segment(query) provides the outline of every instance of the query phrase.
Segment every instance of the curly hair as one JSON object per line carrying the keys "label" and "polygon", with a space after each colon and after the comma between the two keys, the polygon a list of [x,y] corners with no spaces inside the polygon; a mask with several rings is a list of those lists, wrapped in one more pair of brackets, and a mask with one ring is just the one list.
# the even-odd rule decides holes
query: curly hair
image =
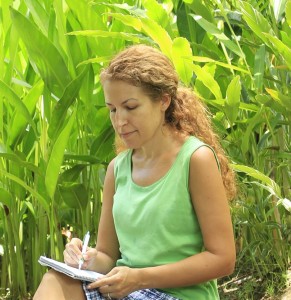
{"label": "curly hair", "polygon": [[[124,50],[114,57],[107,68],[103,70],[100,75],[101,84],[106,80],[120,80],[141,88],[153,101],[157,101],[165,94],[170,95],[171,101],[169,106],[165,113],[165,122],[175,130],[186,134],[195,136],[213,148],[219,160],[222,177],[228,199],[233,199],[236,194],[236,185],[234,172],[230,169],[228,160],[219,142],[218,136],[215,134],[210,121],[210,115],[206,107],[202,102],[194,93],[192,89],[186,88],[179,84],[179,78],[171,61],[163,54],[158,50],[152,47],[144,45],[134,45]],[[117,139],[116,144],[117,152],[124,149]]]}

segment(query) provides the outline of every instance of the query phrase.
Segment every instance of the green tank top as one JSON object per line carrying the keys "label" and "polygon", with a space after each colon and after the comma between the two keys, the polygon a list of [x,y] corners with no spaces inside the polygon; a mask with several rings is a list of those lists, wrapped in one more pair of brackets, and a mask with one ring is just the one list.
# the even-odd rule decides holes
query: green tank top
{"label": "green tank top", "polygon": [[[127,150],[119,154],[115,160],[114,170],[115,178],[115,191],[113,209],[113,213],[116,231],[119,241],[121,257],[117,262],[117,266],[126,266],[134,268],[140,268],[161,265],[179,261],[195,254],[200,253],[203,249],[203,240],[197,217],[193,208],[188,186],[190,157],[200,147],[206,145],[194,137],[189,137],[182,146],[173,164],[169,170],[161,179],[146,187],[139,186],[132,181],[131,170],[131,163],[132,150]],[[162,289],[166,293],[183,300],[214,300],[219,299],[216,280],[200,284],[186,287]]]}

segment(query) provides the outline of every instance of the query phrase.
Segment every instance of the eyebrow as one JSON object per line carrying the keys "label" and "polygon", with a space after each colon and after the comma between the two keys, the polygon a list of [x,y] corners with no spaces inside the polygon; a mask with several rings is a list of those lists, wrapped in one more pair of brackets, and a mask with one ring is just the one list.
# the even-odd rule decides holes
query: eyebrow
{"label": "eyebrow", "polygon": [[[138,99],[134,98],[129,98],[125,100],[120,104],[125,104],[129,101],[131,100],[138,101]],[[105,101],[105,104],[109,106],[113,106],[114,105],[109,102]]]}

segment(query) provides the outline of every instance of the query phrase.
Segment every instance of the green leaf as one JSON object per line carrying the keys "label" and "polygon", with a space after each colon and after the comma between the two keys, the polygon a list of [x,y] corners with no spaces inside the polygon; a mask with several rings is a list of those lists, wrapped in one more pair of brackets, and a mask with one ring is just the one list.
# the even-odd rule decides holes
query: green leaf
{"label": "green leaf", "polygon": [[225,63],[212,59],[208,57],[196,56],[192,56],[191,59],[196,62],[205,63],[210,63],[210,62],[228,69],[235,70],[236,70],[243,73],[249,74],[251,73],[247,70],[240,67],[239,67]]}
{"label": "green leaf", "polygon": [[78,209],[84,209],[87,207],[88,201],[89,200],[88,193],[84,185],[83,184],[75,183],[65,183],[67,184],[57,186],[60,193],[61,197],[67,205],[68,207]]}
{"label": "green leaf", "polygon": [[141,41],[139,40],[145,40],[145,37],[141,35],[137,34],[122,32],[116,32],[97,30],[86,30],[82,31],[76,31],[68,33],[68,35],[84,36],[91,37],[102,37],[119,38],[137,43]]}
{"label": "green leaf", "polygon": [[80,155],[70,154],[66,153],[65,155],[64,153],[64,157],[67,161],[68,160],[78,161],[87,162],[91,164],[101,164],[103,163],[100,159],[95,156],[91,155]]}
{"label": "green leaf", "polygon": [[288,110],[291,111],[291,105],[290,96],[286,96],[279,92],[279,91],[266,88],[266,90],[271,97],[276,101],[278,102]]}
{"label": "green leaf", "polygon": [[3,144],[0,144],[0,157],[4,157],[6,159],[14,162],[19,166],[23,168],[26,168],[36,174],[41,175],[39,168],[32,163],[30,162],[28,162],[22,159],[21,156],[14,153],[9,152]]}
{"label": "green leaf", "polygon": [[0,101],[1,99],[3,102],[3,98],[6,98],[10,104],[11,103],[15,108],[17,114],[18,113],[23,116],[24,119],[31,125],[33,129],[35,134],[37,135],[37,132],[36,127],[28,109],[15,92],[5,83],[1,80],[0,81],[0,88],[1,96]]}
{"label": "green leaf", "polygon": [[[8,139],[8,145],[16,145],[20,142],[21,142],[20,136],[25,129],[28,123],[28,121],[19,110],[16,110],[11,122]],[[23,104],[26,106],[30,116],[33,116],[33,114],[36,108],[36,104],[38,101],[40,97],[43,90],[43,81],[39,81],[39,82],[35,84],[23,100]]]}
{"label": "green leaf", "polygon": [[289,69],[291,70],[291,52],[290,48],[281,41],[275,36],[273,36],[269,34],[264,33],[264,37],[265,36],[269,39],[270,43],[268,44],[271,44],[274,51],[274,53],[279,52],[280,55],[282,56],[286,63]]}
{"label": "green leaf", "polygon": [[276,20],[278,23],[280,18],[284,12],[285,8],[286,0],[278,0],[274,1],[271,1],[272,7],[273,5],[274,15]]}
{"label": "green leaf", "polygon": [[13,200],[11,193],[6,190],[2,188],[0,188],[0,203],[4,204],[5,205],[9,208],[10,208]]}
{"label": "green leaf", "polygon": [[240,80],[240,76],[235,76],[232,80],[229,85],[226,92],[225,110],[226,116],[227,116],[229,120],[231,125],[236,121],[239,109],[240,104],[241,86]]}
{"label": "green leaf", "polygon": [[48,134],[51,139],[54,140],[54,138],[58,136],[60,131],[62,128],[66,118],[67,112],[69,108],[75,101],[79,91],[81,87],[82,82],[85,76],[89,69],[87,65],[80,74],[73,80],[70,83],[66,88],[64,94],[60,100],[59,100],[54,109],[48,130]]}
{"label": "green leaf", "polygon": [[130,26],[134,28],[135,30],[140,31],[141,31],[142,27],[142,23],[141,20],[133,16],[129,15],[127,15],[119,13],[110,13],[110,12],[106,14],[110,16],[111,16],[117,20],[121,21],[124,25]]}
{"label": "green leaf", "polygon": [[172,57],[174,65],[179,75],[181,80],[187,85],[189,85],[190,81],[191,81],[193,72],[192,63],[192,62],[188,59],[192,57],[192,51],[189,43],[187,39],[180,37],[178,37],[174,39],[172,47]]}
{"label": "green leaf", "polygon": [[59,177],[59,181],[60,183],[67,182],[73,182],[77,181],[78,177],[79,177],[81,172],[89,165],[85,164],[75,164],[72,168],[65,170]]}
{"label": "green leaf", "polygon": [[258,50],[257,50],[255,54],[254,71],[254,83],[256,88],[258,92],[262,92],[263,86],[263,79],[265,68],[265,62],[266,48],[264,44],[262,46],[261,44]]}
{"label": "green leaf", "polygon": [[33,196],[38,200],[45,210],[47,212],[49,212],[49,204],[46,198],[45,198],[41,195],[33,188],[32,188],[26,184],[23,180],[14,175],[9,173],[4,170],[1,170],[1,172],[4,176],[13,181],[17,183],[24,188]]}
{"label": "green leaf", "polygon": [[150,19],[156,22],[164,28],[166,27],[169,22],[169,17],[162,5],[162,4],[155,0],[143,0],[141,1],[143,6],[146,11],[146,13],[149,18]]}
{"label": "green leaf", "polygon": [[260,12],[257,11],[251,4],[244,1],[238,1],[240,2],[240,6],[243,14],[243,18],[254,33],[260,38],[268,45],[268,40],[264,34],[262,33],[268,33],[274,36],[276,36],[275,35],[269,23]]}
{"label": "green leaf", "polygon": [[209,22],[200,16],[198,15],[190,14],[199,25],[208,33],[214,36],[230,50],[236,54],[240,57],[242,57],[245,55],[240,51],[239,47],[224,34],[223,31],[219,30],[215,25]]}
{"label": "green leaf", "polygon": [[66,125],[57,138],[53,146],[50,157],[49,159],[45,176],[45,184],[49,195],[51,199],[53,198],[55,191],[60,170],[61,165],[63,161],[64,154],[67,144],[75,119],[76,111],[70,116],[68,121]]}
{"label": "green leaf", "polygon": [[65,88],[71,80],[67,67],[61,55],[53,43],[33,24],[24,16],[20,13],[12,8],[10,7],[13,25],[16,27],[18,33],[22,39],[28,51],[31,61],[36,72],[40,74],[42,78],[52,93],[59,97],[62,95]]}
{"label": "green leaf", "polygon": [[262,107],[255,115],[254,117],[248,119],[248,125],[246,130],[242,136],[241,143],[241,149],[244,155],[245,154],[246,154],[249,149],[250,137],[254,130],[254,127],[259,124],[262,123],[263,119],[263,114],[264,110]]}
{"label": "green leaf", "polygon": [[259,171],[253,168],[247,166],[241,165],[231,164],[232,169],[233,169],[238,172],[243,172],[252,177],[259,180],[264,183],[268,187],[272,194],[278,197],[278,198],[282,198],[281,195],[281,191],[279,185],[277,185],[277,183],[270,178]]}
{"label": "green leaf", "polygon": [[145,33],[155,42],[158,44],[161,50],[165,55],[171,59],[172,40],[166,30],[158,24],[152,20],[146,18],[142,18],[144,19],[141,19],[142,23],[142,28]]}
{"label": "green leaf", "polygon": [[37,26],[41,29],[44,34],[47,34],[49,25],[49,17],[48,13],[45,9],[39,2],[38,0],[25,0],[25,2],[30,11]]}
{"label": "green leaf", "polygon": [[97,137],[92,144],[90,151],[90,155],[93,155],[102,161],[105,161],[108,157],[112,157],[113,153],[113,149],[114,139],[115,135],[112,126],[109,126],[103,130]]}
{"label": "green leaf", "polygon": [[291,1],[289,0],[286,4],[286,10],[285,12],[286,20],[289,26],[291,27]]}
{"label": "green leaf", "polygon": [[222,99],[222,96],[219,84],[217,82],[211,74],[204,69],[197,65],[192,65],[193,70],[198,80],[199,80],[210,90],[217,100]]}

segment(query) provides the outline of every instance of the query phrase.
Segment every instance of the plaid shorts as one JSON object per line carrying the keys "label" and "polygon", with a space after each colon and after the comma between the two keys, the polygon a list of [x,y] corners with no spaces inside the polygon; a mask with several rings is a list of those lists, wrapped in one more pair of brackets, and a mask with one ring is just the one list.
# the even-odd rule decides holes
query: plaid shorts
{"label": "plaid shorts", "polygon": [[[123,298],[121,299],[124,300],[179,300],[179,299],[162,292],[155,289],[145,289],[143,290],[139,290],[134,292]],[[86,286],[90,283],[86,282],[83,282],[83,289],[87,300],[107,300],[107,298],[103,297],[101,293],[96,289],[88,290]]]}

